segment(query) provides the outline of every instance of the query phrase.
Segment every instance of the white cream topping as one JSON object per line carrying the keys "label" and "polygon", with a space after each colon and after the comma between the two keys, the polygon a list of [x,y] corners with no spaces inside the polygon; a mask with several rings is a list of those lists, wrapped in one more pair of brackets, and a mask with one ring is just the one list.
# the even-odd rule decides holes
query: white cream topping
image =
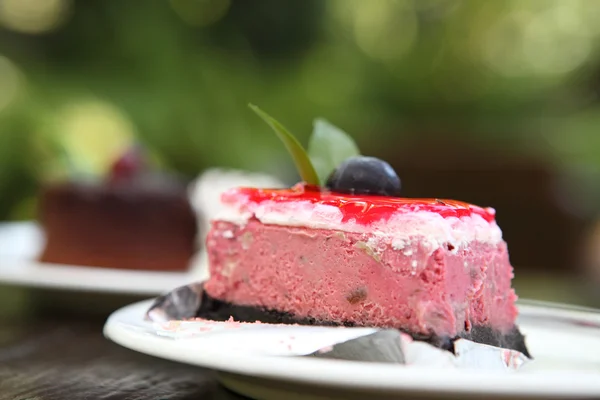
{"label": "white cream topping", "polygon": [[247,187],[268,188],[282,188],[286,186],[275,177],[265,174],[232,169],[212,168],[203,172],[191,186],[190,184],[189,193],[190,201],[198,216],[198,222],[200,226],[200,234],[199,241],[203,242],[206,234],[210,228],[209,221],[214,218],[222,209],[224,205],[221,201],[221,195],[226,191],[233,188],[245,186]]}
{"label": "white cream topping", "polygon": [[305,227],[313,229],[328,229],[356,233],[366,233],[372,236],[367,245],[376,251],[380,240],[391,243],[396,250],[402,250],[413,242],[414,238],[419,238],[420,242],[432,251],[444,244],[451,244],[455,251],[473,241],[492,244],[496,244],[502,241],[502,233],[496,222],[489,222],[477,214],[460,218],[452,217],[444,217],[435,212],[425,211],[408,212],[399,210],[387,220],[377,221],[367,225],[361,224],[353,220],[343,221],[343,213],[335,206],[312,203],[308,201],[282,202],[265,201],[258,203],[251,202],[246,198],[239,196],[236,201],[225,203],[215,219],[242,225],[253,217],[264,224]]}
{"label": "white cream topping", "polygon": [[[264,188],[282,188],[286,186],[275,177],[265,174],[233,169],[213,168],[207,170],[196,179],[189,187],[189,199],[197,215],[198,227],[197,244],[200,249],[192,261],[191,271],[202,278],[208,277],[208,263],[204,243],[207,234],[210,228],[210,222],[225,206],[221,201],[221,194],[230,189],[242,186]],[[227,231],[222,234],[227,238],[233,237],[233,232]],[[248,218],[242,218],[239,222],[244,223]]]}

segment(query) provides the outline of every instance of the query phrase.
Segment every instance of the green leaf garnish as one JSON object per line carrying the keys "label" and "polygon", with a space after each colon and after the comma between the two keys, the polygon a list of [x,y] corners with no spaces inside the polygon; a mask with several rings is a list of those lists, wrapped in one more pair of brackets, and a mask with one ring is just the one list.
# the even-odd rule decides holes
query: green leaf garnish
{"label": "green leaf garnish", "polygon": [[308,145],[308,154],[317,173],[321,182],[325,182],[329,176],[342,162],[351,157],[361,155],[358,147],[350,136],[340,129],[323,119],[317,119],[313,122],[313,132]]}
{"label": "green leaf garnish", "polygon": [[311,160],[306,151],[298,141],[283,125],[253,104],[249,104],[249,107],[269,125],[273,129],[285,146],[292,157],[302,180],[308,184],[318,185],[322,184],[316,172]]}

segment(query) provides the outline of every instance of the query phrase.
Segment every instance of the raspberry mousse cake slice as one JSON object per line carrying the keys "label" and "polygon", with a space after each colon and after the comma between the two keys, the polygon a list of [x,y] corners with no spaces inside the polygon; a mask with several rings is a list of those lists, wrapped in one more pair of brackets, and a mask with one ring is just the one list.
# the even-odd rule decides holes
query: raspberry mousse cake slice
{"label": "raspberry mousse cake slice", "polygon": [[[453,340],[459,337],[490,345],[517,350],[528,355],[524,340],[515,323],[517,315],[516,296],[511,286],[513,272],[502,233],[495,220],[494,210],[451,200],[400,198],[400,178],[388,163],[376,158],[350,154],[330,174],[302,169],[302,160],[294,157],[304,182],[289,189],[238,188],[227,191],[222,197],[222,211],[213,223],[206,242],[211,277],[206,281],[198,316],[218,320],[233,318],[239,321],[382,327],[400,329],[416,338],[452,351]],[[325,165],[306,155],[304,166]],[[283,127],[267,120],[280,134]]]}

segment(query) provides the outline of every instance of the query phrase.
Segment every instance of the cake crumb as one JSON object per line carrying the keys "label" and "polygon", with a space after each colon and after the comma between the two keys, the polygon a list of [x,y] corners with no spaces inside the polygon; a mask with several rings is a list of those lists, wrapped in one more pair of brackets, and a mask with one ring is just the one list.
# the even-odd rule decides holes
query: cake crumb
{"label": "cake crumb", "polygon": [[404,239],[395,238],[394,240],[393,238],[392,245],[393,249],[399,251],[403,249],[408,245],[407,241],[403,240]]}
{"label": "cake crumb", "polygon": [[241,245],[244,250],[248,250],[250,247],[253,241],[253,236],[251,232],[245,232],[241,237]]}
{"label": "cake crumb", "polygon": [[360,288],[353,290],[346,298],[346,299],[349,303],[353,305],[365,300],[367,297],[367,292],[365,288]]}
{"label": "cake crumb", "polygon": [[221,273],[225,277],[230,277],[235,270],[238,264],[238,262],[233,260],[227,260]]}
{"label": "cake crumb", "polygon": [[359,242],[355,243],[354,247],[364,251],[365,253],[376,261],[381,263],[381,260],[379,256],[368,244],[369,243],[363,242]]}
{"label": "cake crumb", "polygon": [[346,240],[346,236],[343,232],[339,231],[338,231],[334,233],[334,236],[339,239],[342,240]]}

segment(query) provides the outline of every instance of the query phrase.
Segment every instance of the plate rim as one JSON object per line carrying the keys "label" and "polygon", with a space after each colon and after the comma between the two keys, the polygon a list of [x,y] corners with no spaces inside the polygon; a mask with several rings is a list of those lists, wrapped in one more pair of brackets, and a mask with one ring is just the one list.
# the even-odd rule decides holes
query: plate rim
{"label": "plate rim", "polygon": [[[160,295],[175,287],[193,282],[195,278],[193,270],[183,272],[173,271],[155,271],[116,269],[112,268],[47,263],[34,260],[8,259],[0,259],[0,284],[13,286],[50,289],[69,291],[79,291],[150,296]],[[146,279],[146,284],[140,285],[140,281]],[[105,278],[99,280],[99,276]]]}
{"label": "plate rim", "polygon": [[204,260],[199,252],[195,253],[190,260],[189,270],[185,271],[160,271],[120,269],[115,268],[42,262],[38,258],[42,249],[45,234],[39,221],[33,220],[24,220],[20,221],[0,221],[0,232],[25,229],[40,240],[35,247],[35,251],[24,254],[7,254],[0,251],[0,285],[59,290],[73,292],[91,292],[109,294],[144,296],[158,296],[178,286],[190,283],[199,278],[199,271],[204,270]]}
{"label": "plate rim", "polygon": [[[228,354],[224,358],[222,350],[197,348],[193,351],[174,350],[178,347],[170,347],[165,343],[177,343],[176,339],[161,337],[135,329],[123,321],[123,316],[143,312],[152,303],[152,299],[134,303],[115,311],[107,320],[103,330],[105,336],[116,343],[129,349],[161,358],[224,372],[260,378],[347,389],[364,390],[381,393],[398,393],[412,392],[436,394],[522,396],[551,398],[600,397],[600,377],[597,373],[564,371],[546,371],[517,374],[500,374],[483,371],[466,371],[421,367],[401,368],[397,365],[385,364],[370,364],[366,369],[364,363],[303,357],[286,357]],[[594,322],[600,321],[600,311],[592,309],[593,313],[579,312]],[[439,371],[446,377],[441,381],[437,381],[432,385],[431,371]],[[561,303],[541,302],[546,305],[541,308],[552,313],[554,303],[560,308]],[[486,388],[482,389],[471,382],[477,379],[486,379]],[[363,379],[346,379],[360,373]],[[530,309],[540,309],[538,305],[526,305]],[[396,379],[390,379],[391,369]],[[319,369],[319,374],[314,374],[315,367]]]}

